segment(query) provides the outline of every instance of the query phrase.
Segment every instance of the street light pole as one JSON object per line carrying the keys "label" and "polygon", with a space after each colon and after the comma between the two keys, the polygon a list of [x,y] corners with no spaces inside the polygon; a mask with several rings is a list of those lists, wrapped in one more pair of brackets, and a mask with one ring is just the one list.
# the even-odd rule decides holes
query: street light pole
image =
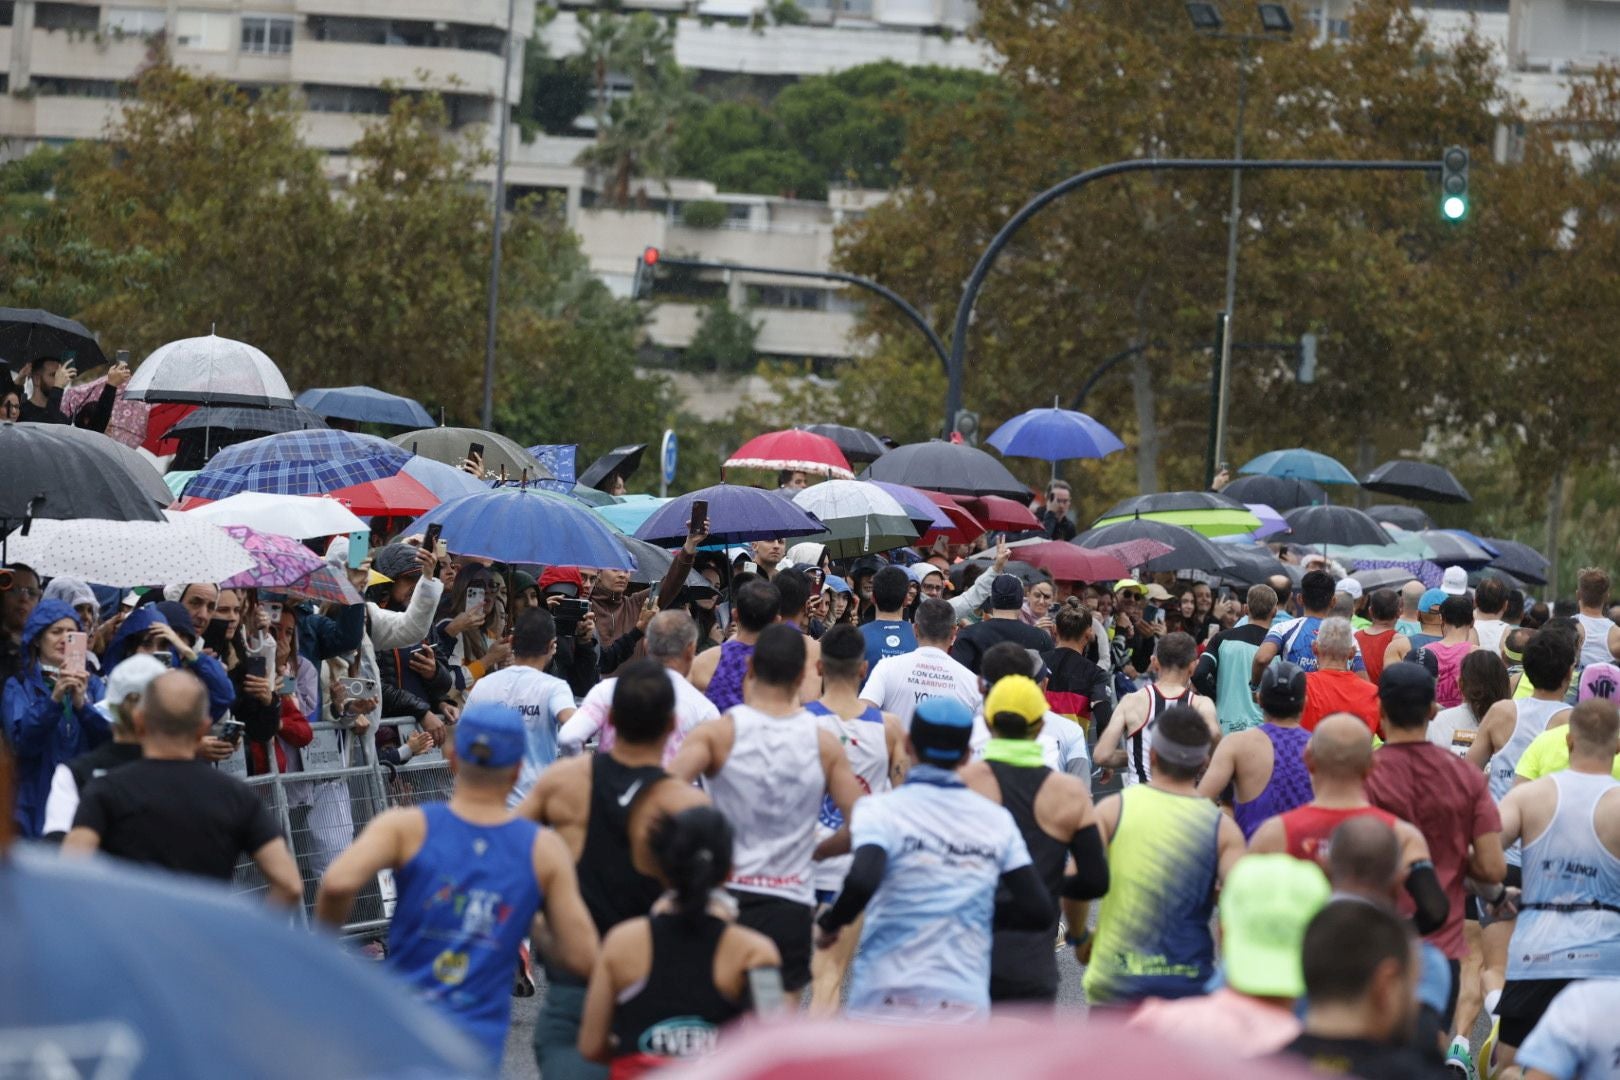
{"label": "street light pole", "polygon": [[497,322],[499,300],[503,221],[506,197],[505,185],[511,106],[507,99],[511,80],[513,57],[516,50],[515,31],[516,0],[508,0],[508,5],[502,79],[496,100],[500,118],[493,199],[492,242],[488,287],[485,352],[482,390],[481,425],[487,430],[493,427],[493,412]]}
{"label": "street light pole", "polygon": [[[1215,474],[1224,455],[1230,393],[1231,348],[1238,263],[1239,222],[1241,211],[1242,169],[1236,168],[1232,170],[1228,231],[1228,245],[1220,352],[1216,359],[1217,371],[1215,400],[1212,404],[1212,443],[1210,457],[1206,467],[1206,486],[1213,484]],[[1242,162],[1244,155],[1244,122],[1246,110],[1247,82],[1250,52],[1250,37],[1245,35],[1240,38],[1241,50],[1238,75],[1238,93],[1234,140],[1233,160]]]}

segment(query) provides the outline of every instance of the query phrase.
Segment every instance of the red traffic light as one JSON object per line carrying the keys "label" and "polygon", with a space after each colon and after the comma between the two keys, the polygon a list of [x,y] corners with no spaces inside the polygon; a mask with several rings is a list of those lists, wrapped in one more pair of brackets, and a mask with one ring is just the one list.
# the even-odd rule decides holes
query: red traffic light
{"label": "red traffic light", "polygon": [[648,267],[655,267],[659,260],[660,254],[658,249],[654,247],[649,247],[644,250],[642,257],[643,264]]}

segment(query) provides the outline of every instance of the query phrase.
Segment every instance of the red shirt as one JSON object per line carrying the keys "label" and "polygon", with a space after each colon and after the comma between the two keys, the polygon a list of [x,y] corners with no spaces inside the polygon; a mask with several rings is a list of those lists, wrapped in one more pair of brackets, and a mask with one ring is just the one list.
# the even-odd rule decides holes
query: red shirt
{"label": "red shirt", "polygon": [[1372,684],[1376,686],[1380,680],[1387,650],[1393,639],[1396,630],[1391,628],[1377,633],[1370,630],[1355,631],[1355,636],[1366,671]]}
{"label": "red shirt", "polygon": [[1353,808],[1325,808],[1309,804],[1280,815],[1285,835],[1287,853],[1299,859],[1316,862],[1327,873],[1331,834],[1345,820],[1363,816],[1375,816],[1393,828],[1397,820],[1395,815],[1371,805]]}
{"label": "red shirt", "polygon": [[[1463,927],[1468,851],[1474,838],[1501,830],[1501,821],[1483,773],[1446,749],[1427,742],[1387,744],[1374,754],[1374,767],[1365,785],[1369,801],[1416,826],[1426,839],[1437,877],[1450,903],[1447,922],[1426,938],[1453,960],[1467,956]],[[1411,901],[1402,895],[1403,911],[1410,913]]]}
{"label": "red shirt", "polygon": [[1325,716],[1340,712],[1350,713],[1361,719],[1375,736],[1380,732],[1380,709],[1376,684],[1354,672],[1334,670],[1319,670],[1306,673],[1306,701],[1300,724],[1305,731],[1314,731],[1317,724]]}

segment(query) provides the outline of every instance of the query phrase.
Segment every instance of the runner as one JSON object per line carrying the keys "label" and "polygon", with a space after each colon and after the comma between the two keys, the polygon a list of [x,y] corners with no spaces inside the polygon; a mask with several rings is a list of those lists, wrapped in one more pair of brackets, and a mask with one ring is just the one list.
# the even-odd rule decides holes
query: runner
{"label": "runner", "polygon": [[1350,621],[1339,616],[1322,620],[1310,649],[1316,658],[1316,669],[1308,671],[1306,705],[1299,724],[1305,731],[1313,731],[1323,717],[1336,713],[1349,713],[1360,718],[1374,735],[1379,735],[1379,711],[1376,685],[1370,682],[1365,672],[1351,671],[1350,665],[1356,654],[1356,641]]}
{"label": "runner", "polygon": [[688,679],[722,712],[743,702],[743,684],[753,650],[761,632],[778,620],[781,606],[780,594],[774,585],[762,580],[746,582],[738,589],[732,605],[732,616],[737,627],[735,636],[717,648],[697,654]]}
{"label": "runner", "polygon": [[484,675],[473,686],[466,699],[467,707],[494,703],[520,712],[529,733],[519,780],[507,799],[514,808],[530,790],[542,772],[557,759],[557,732],[577,711],[572,691],[563,679],[544,673],[556,652],[556,623],[549,610],[539,609],[524,612],[516,624],[511,643],[512,663],[509,667]]}
{"label": "runner", "polygon": [[1413,651],[1441,640],[1443,632],[1441,608],[1448,597],[1443,590],[1436,588],[1423,591],[1418,603],[1419,630],[1410,632],[1400,629],[1391,641],[1385,656],[1385,665],[1400,661]]}
{"label": "runner", "polygon": [[1230,786],[1233,815],[1247,842],[1264,821],[1306,803],[1312,798],[1311,778],[1304,761],[1304,750],[1310,735],[1299,724],[1307,693],[1307,675],[1301,668],[1282,660],[1266,668],[1257,696],[1265,718],[1263,725],[1226,737],[1217,746],[1208,769],[1197,788],[1202,796],[1220,802]]}
{"label": "runner", "polygon": [[1158,716],[1151,742],[1149,780],[1099,802],[1096,815],[1108,849],[1110,889],[1100,906],[1095,939],[1079,941],[1076,959],[1087,965],[1083,985],[1087,1002],[1094,1006],[1127,1005],[1152,997],[1177,998],[1202,994],[1214,970],[1214,944],[1209,929],[1216,890],[1243,851],[1243,837],[1237,825],[1208,800],[1199,797],[1194,782],[1208,761],[1213,737],[1207,717],[1191,707],[1178,704]]}
{"label": "runner", "polygon": [[917,648],[917,642],[911,625],[903,620],[906,595],[912,578],[899,566],[888,566],[878,571],[872,578],[872,594],[876,612],[874,619],[860,628],[865,648],[865,659],[869,668],[874,667],[884,658],[901,655]]}
{"label": "runner", "polygon": [[1262,722],[1262,713],[1254,702],[1250,679],[1254,658],[1270,629],[1277,611],[1277,594],[1269,585],[1256,585],[1249,589],[1247,595],[1248,620],[1244,623],[1219,633],[1211,638],[1198,662],[1192,683],[1199,692],[1215,701],[1223,736],[1257,726]]}
{"label": "runner", "polygon": [[1496,703],[1511,697],[1509,673],[1500,654],[1480,648],[1465,656],[1459,675],[1459,684],[1464,703],[1441,711],[1427,725],[1427,737],[1429,741],[1450,751],[1460,757],[1465,757],[1477,734],[1480,721]]}
{"label": "runner", "polygon": [[[1317,659],[1312,647],[1323,620],[1331,616],[1336,593],[1334,579],[1325,571],[1313,570],[1306,573],[1301,582],[1299,592],[1305,613],[1302,617],[1273,625],[1251,664],[1250,685],[1257,684],[1265,667],[1278,657],[1297,665],[1308,672],[1316,670]],[[1352,658],[1350,670],[1363,671],[1365,667],[1357,653]]]}
{"label": "runner", "polygon": [[1401,609],[1400,594],[1392,589],[1379,589],[1374,591],[1368,599],[1367,611],[1370,618],[1370,625],[1355,632],[1356,643],[1370,680],[1376,684],[1381,676],[1387,651],[1396,633],[1396,625]]}
{"label": "runner", "polygon": [[1524,1069],[1524,1080],[1616,1080],[1620,1075],[1620,1034],[1615,1025],[1615,1017],[1620,1014],[1620,980],[1602,979],[1574,983],[1558,993],[1542,1019],[1519,1049],[1516,1062]]}
{"label": "runner", "polygon": [[[923,1023],[951,1023],[984,1015],[988,1011],[993,925],[1022,930],[1047,929],[1054,918],[1054,908],[1010,812],[968,789],[955,770],[968,758],[973,715],[957,701],[934,697],[917,705],[906,747],[915,764],[900,788],[859,802],[850,825],[854,860],[839,897],[817,920],[817,946],[828,949],[863,910],[867,912],[850,983],[849,1016]],[[997,893],[1004,888],[1007,898],[998,905]]]}
{"label": "runner", "polygon": [[[645,914],[663,889],[652,875],[656,863],[646,849],[646,835],[659,818],[708,801],[698,789],[672,781],[662,767],[668,742],[675,731],[679,700],[667,670],[656,660],[644,659],[622,665],[612,683],[609,724],[616,736],[607,752],[568,759],[548,768],[515,811],[517,817],[551,827],[564,842],[574,864],[582,897],[599,934],[603,935],[622,922]],[[586,990],[584,977],[552,963],[546,969],[548,989],[534,1032],[534,1056],[542,1076],[564,1079],[602,1077],[606,1071],[582,1059],[577,1046]],[[681,614],[667,611],[656,618]]]}
{"label": "runner", "polygon": [[1206,721],[1213,740],[1219,738],[1220,727],[1214,703],[1191,689],[1191,670],[1196,657],[1196,647],[1190,635],[1176,631],[1159,640],[1155,654],[1158,670],[1158,680],[1125,697],[1116,708],[1108,726],[1098,739],[1093,757],[1096,763],[1110,769],[1123,767],[1122,782],[1126,787],[1151,780],[1151,754],[1153,727],[1167,710],[1178,705],[1191,708]]}
{"label": "runner", "polygon": [[908,653],[882,660],[869,671],[860,694],[861,700],[897,717],[908,730],[913,713],[920,702],[928,698],[949,697],[959,702],[972,713],[977,711],[982,700],[978,677],[948,654],[956,630],[956,618],[948,602],[926,598],[919,605],[914,621],[917,648]]}
{"label": "runner", "polygon": [[1620,743],[1620,714],[1610,702],[1594,700],[1578,705],[1569,720],[1571,751],[1570,769],[1513,789],[1501,803],[1504,841],[1523,840],[1523,887],[1509,953],[1506,982],[1499,1001],[1500,1029],[1498,1062],[1504,1069],[1561,990],[1580,979],[1620,979],[1620,784],[1610,775]]}
{"label": "runner", "polygon": [[[984,751],[984,759],[961,768],[960,776],[969,788],[1006,808],[1012,815],[1035,866],[1054,904],[1060,904],[1070,931],[1066,941],[1076,947],[1088,937],[1089,902],[1108,891],[1108,864],[1087,785],[1082,780],[1048,768],[1036,740],[1048,715],[1047,699],[1033,679],[1020,675],[1007,675],[995,682],[986,699],[986,718],[993,736]],[[991,1002],[1054,1002],[1059,984],[1053,943],[1057,926],[1056,910],[1051,925],[1032,931],[996,930],[993,943],[990,988]],[[1076,872],[1065,878],[1065,864],[1072,855]]]}
{"label": "runner", "polygon": [[1511,627],[1503,618],[1503,614],[1508,605],[1508,588],[1500,578],[1488,576],[1482,578],[1474,592],[1474,628],[1480,649],[1500,655],[1502,639]]}
{"label": "runner", "polygon": [[804,636],[788,626],[770,626],[761,633],[749,659],[745,684],[747,703],[734,706],[719,719],[699,726],[688,736],[669,771],[685,782],[705,777],[716,807],[729,817],[737,834],[734,867],[728,885],[740,904],[739,923],[770,936],[781,954],[784,987],[794,993],[810,982],[811,929],[814,900],[812,866],[820,808],[828,794],[844,816],[862,793],[836,736],[820,728],[814,716],[797,702],[805,661]]}
{"label": "runner", "polygon": [[[1089,794],[1093,769],[1085,729],[1075,721],[1048,708],[1035,738],[1044,766],[1080,779]],[[1039,654],[1010,642],[1002,642],[985,651],[981,665],[980,689],[987,699],[994,686],[1006,677],[1019,676],[1035,681],[1043,690],[1043,700],[1051,701],[1045,693],[1046,674]],[[974,720],[973,756],[975,760],[982,758],[993,734],[982,711]]]}
{"label": "runner", "polygon": [[1578,613],[1576,617],[1585,635],[1579,657],[1579,667],[1620,659],[1620,628],[1606,615],[1611,585],[1609,575],[1603,570],[1589,567],[1581,570],[1577,578]]}
{"label": "runner", "polygon": [[316,917],[334,931],[345,923],[357,894],[384,870],[392,870],[399,897],[389,934],[388,963],[425,999],[437,1005],[487,1052],[492,1068],[501,1062],[510,1015],[510,998],[521,942],[537,912],[544,911],[555,942],[557,963],[578,975],[586,974],[594,961],[598,937],[581,896],[568,850],[556,835],[510,815],[505,802],[523,762],[528,738],[524,722],[517,710],[487,703],[467,707],[455,728],[449,759],[456,778],[449,802],[391,809],[368,824],[353,845],[335,859],[322,880],[315,904]]}
{"label": "runner", "polygon": [[[897,717],[859,700],[858,691],[867,668],[866,641],[860,630],[848,624],[832,627],[821,641],[820,673],[823,681],[823,698],[806,706],[823,729],[838,738],[863,795],[885,792],[904,777],[907,761],[904,748],[905,731]],[[829,948],[816,950],[811,958],[812,988],[810,1007],[813,1015],[832,1015],[838,1008],[842,985],[859,931],[858,927]],[[851,856],[839,855],[817,862],[814,875],[817,905],[831,904],[837,894],[850,867]],[[846,820],[830,796],[823,797],[816,839],[825,841],[843,827]]]}

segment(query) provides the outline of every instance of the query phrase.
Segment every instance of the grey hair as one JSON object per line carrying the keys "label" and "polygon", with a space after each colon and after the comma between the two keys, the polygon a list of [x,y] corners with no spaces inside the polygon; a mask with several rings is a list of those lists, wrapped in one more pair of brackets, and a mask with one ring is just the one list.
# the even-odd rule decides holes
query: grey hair
{"label": "grey hair", "polygon": [[658,613],[649,623],[645,633],[646,651],[649,656],[659,660],[679,659],[687,648],[695,645],[698,638],[698,626],[688,613],[682,610],[673,609]]}
{"label": "grey hair", "polygon": [[1317,651],[1321,654],[1347,658],[1353,655],[1355,646],[1352,626],[1349,620],[1341,617],[1333,617],[1322,620],[1315,641]]}

